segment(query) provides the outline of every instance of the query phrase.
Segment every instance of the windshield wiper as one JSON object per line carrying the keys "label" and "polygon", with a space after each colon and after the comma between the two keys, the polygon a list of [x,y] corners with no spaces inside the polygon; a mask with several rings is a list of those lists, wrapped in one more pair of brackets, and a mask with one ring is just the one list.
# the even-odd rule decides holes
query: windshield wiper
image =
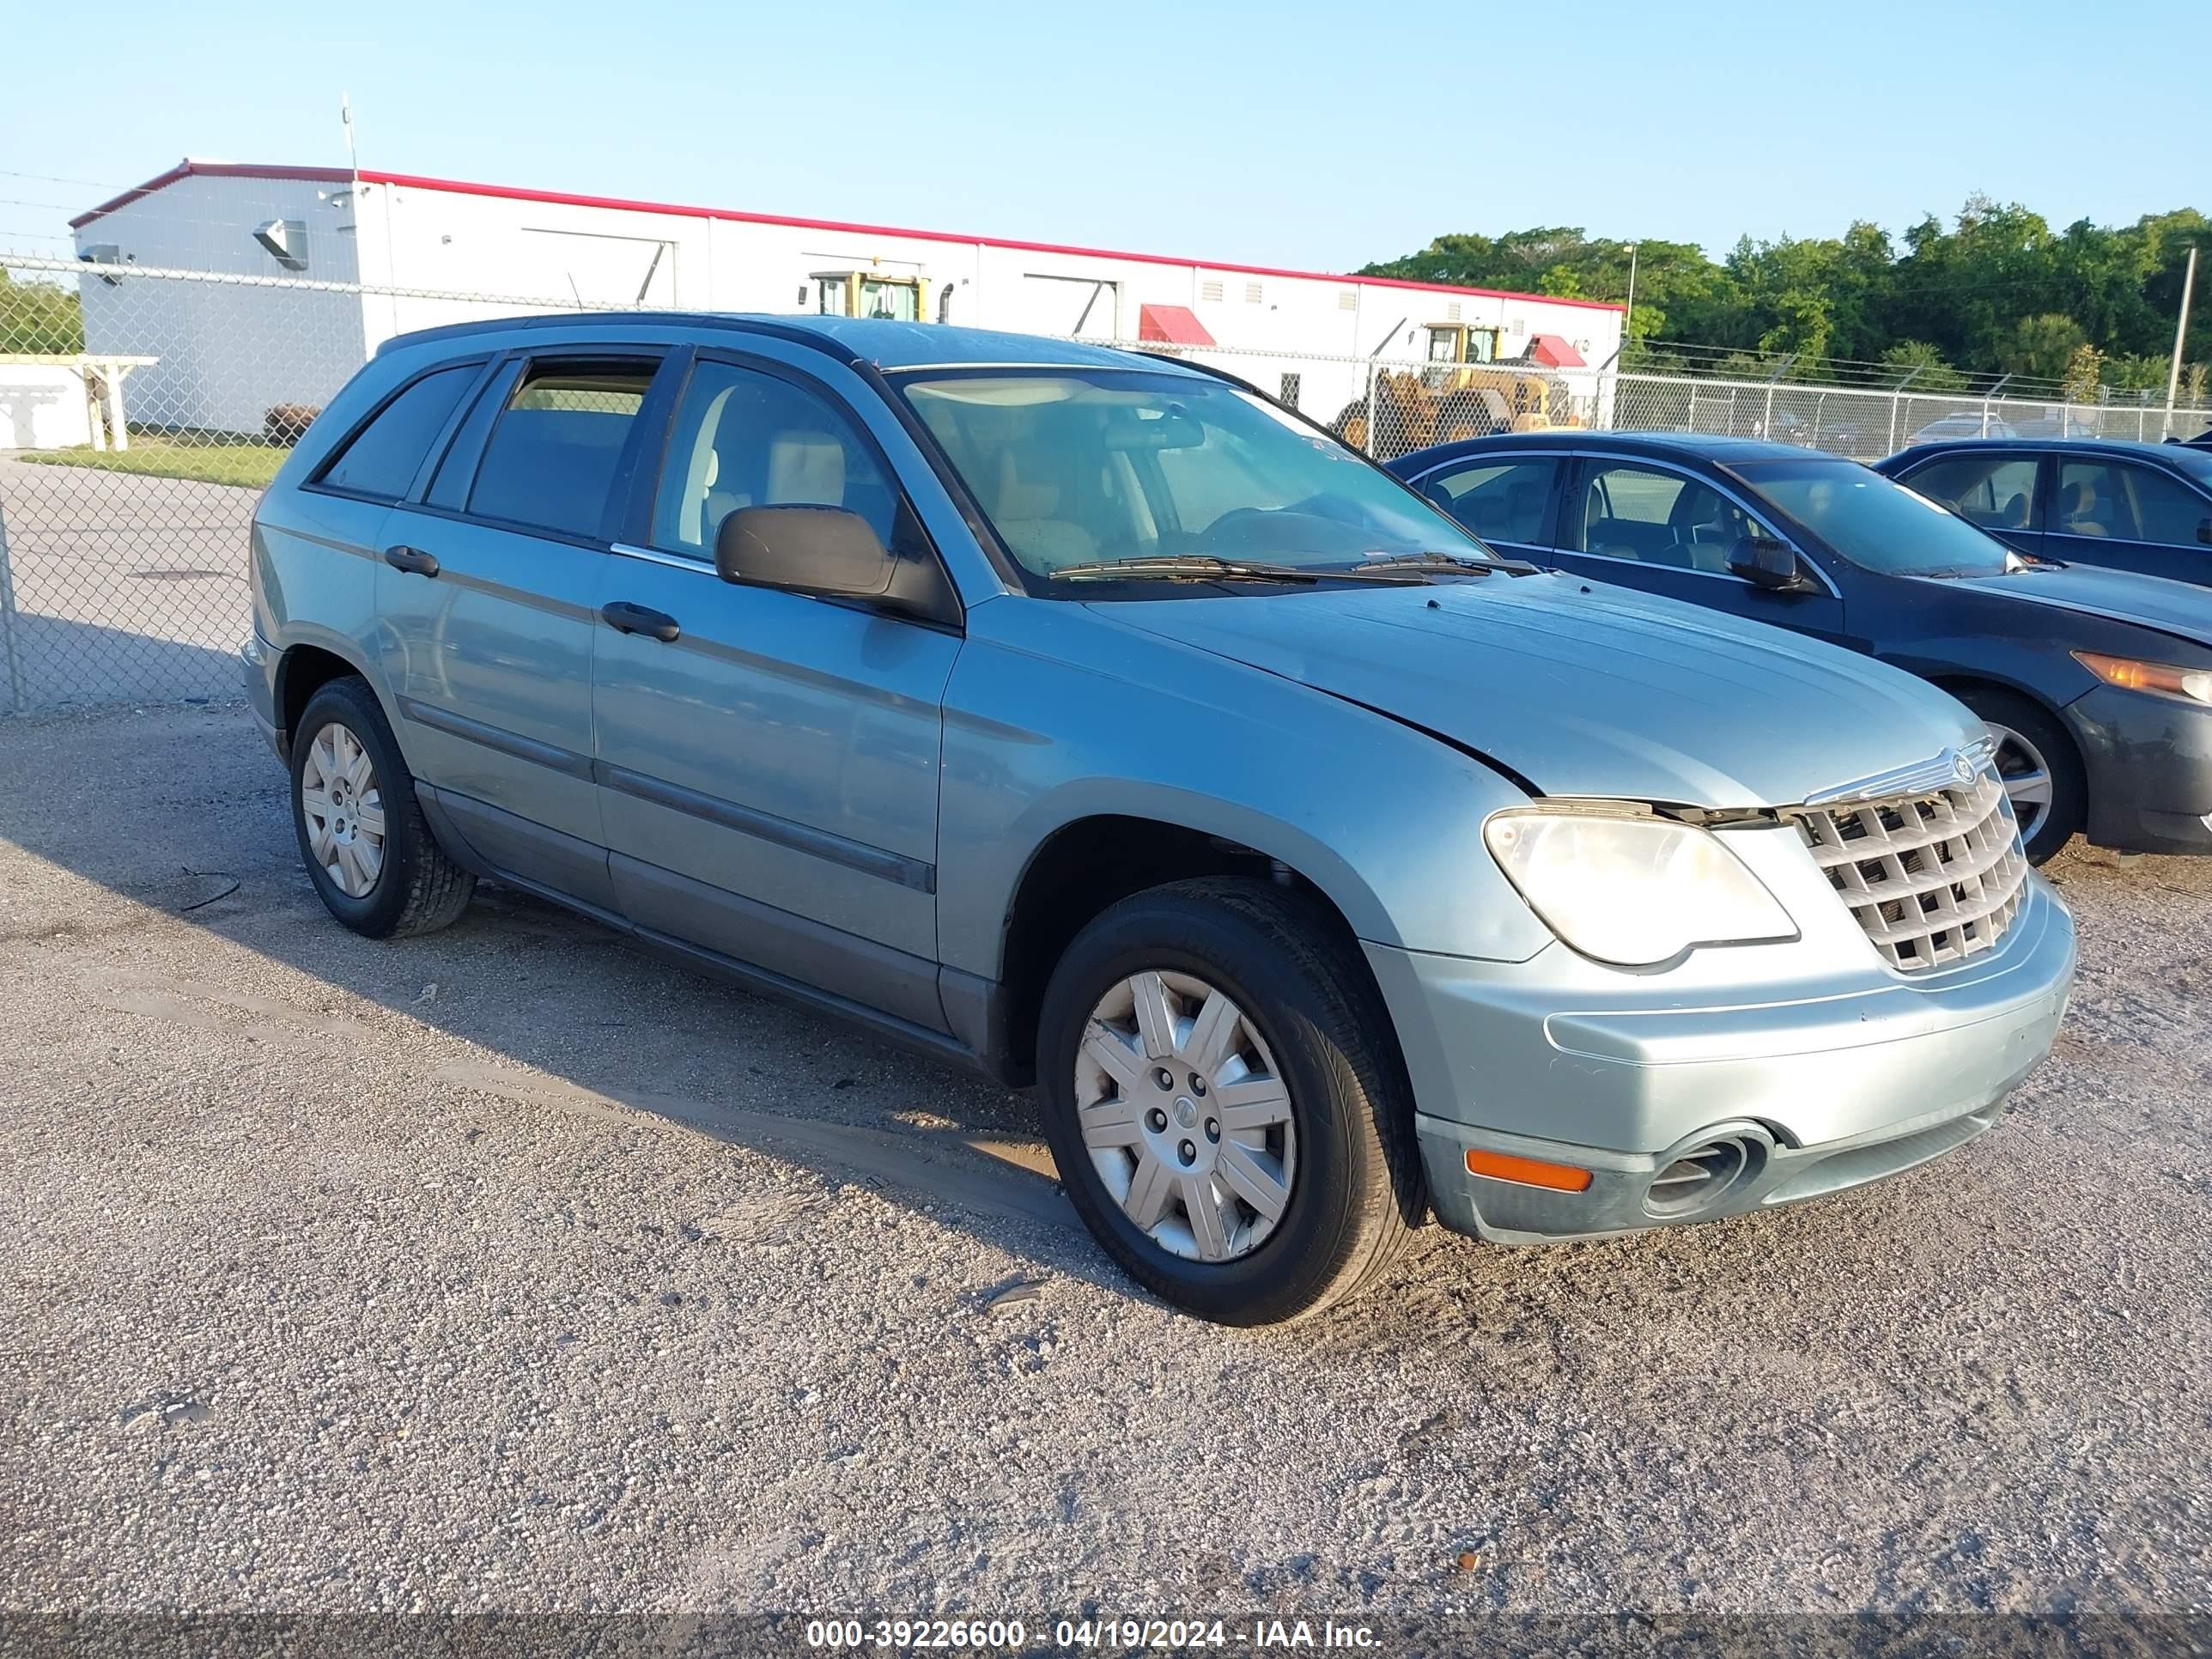
{"label": "windshield wiper", "polygon": [[1486,575],[1497,571],[1513,575],[1540,574],[1540,567],[1525,561],[1499,557],[1483,558],[1433,551],[1386,556],[1364,561],[1361,568],[1425,568],[1449,569],[1473,574]]}
{"label": "windshield wiper", "polygon": [[1212,581],[1225,580],[1312,583],[1332,580],[1370,581],[1402,585],[1424,583],[1427,579],[1411,570],[1376,571],[1290,566],[1231,561],[1201,556],[1157,556],[1076,563],[1056,568],[1048,574],[1051,580],[1113,579]]}

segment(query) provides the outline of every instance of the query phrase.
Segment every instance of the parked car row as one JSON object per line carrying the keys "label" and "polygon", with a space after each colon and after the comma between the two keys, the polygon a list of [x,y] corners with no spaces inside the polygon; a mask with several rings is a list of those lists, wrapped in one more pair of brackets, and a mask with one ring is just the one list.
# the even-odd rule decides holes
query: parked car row
{"label": "parked car row", "polygon": [[[2124,851],[2212,853],[2212,592],[2138,573],[2165,559],[2212,582],[2212,495],[2197,495],[2193,468],[2212,486],[2212,456],[2178,446],[2104,444],[2048,447],[2014,440],[1912,448],[1874,469],[1781,444],[1683,434],[1576,432],[1498,435],[1419,451],[1389,465],[1437,506],[1500,551],[1836,643],[1905,669],[1950,691],[1984,720],[2032,860],[2045,861],[2076,833]],[[2188,531],[2194,552],[2147,538]]]}
{"label": "parked car row", "polygon": [[940,325],[654,314],[508,319],[390,341],[305,434],[256,511],[246,691],[280,757],[307,874],[336,919],[386,938],[453,922],[483,877],[539,893],[672,956],[1034,1091],[1073,1206],[1133,1278],[1183,1309],[1236,1323],[1304,1316],[1372,1284],[1425,1218],[1495,1243],[1542,1243],[1764,1211],[1881,1179],[1972,1142],[2053,1042],[2075,969],[2072,917],[2028,860],[2079,815],[2094,834],[2180,844],[2211,653],[2170,583],[2041,565],[1865,468],[1771,446],[1558,434],[1449,447],[1383,470],[1237,380],[1193,364]]}

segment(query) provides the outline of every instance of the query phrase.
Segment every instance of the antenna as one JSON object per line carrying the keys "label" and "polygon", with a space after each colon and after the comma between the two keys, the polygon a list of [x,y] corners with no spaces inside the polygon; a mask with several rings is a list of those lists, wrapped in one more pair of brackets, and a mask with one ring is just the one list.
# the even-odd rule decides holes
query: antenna
{"label": "antenna", "polygon": [[341,92],[341,121],[343,128],[349,162],[349,171],[357,174],[358,167],[353,116],[351,112],[349,94]]}

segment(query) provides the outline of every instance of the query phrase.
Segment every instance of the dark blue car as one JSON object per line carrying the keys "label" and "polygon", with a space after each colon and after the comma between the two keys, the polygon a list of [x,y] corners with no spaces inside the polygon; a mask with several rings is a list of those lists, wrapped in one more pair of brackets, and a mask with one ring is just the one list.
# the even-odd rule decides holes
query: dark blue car
{"label": "dark blue car", "polygon": [[1501,552],[1832,641],[1911,671],[1951,691],[1984,719],[2000,744],[1999,763],[2033,859],[2046,860],[2078,830],[2097,844],[2124,850],[2212,854],[2212,592],[2162,580],[2014,551],[1959,516],[1856,463],[1778,444],[1690,434],[1559,431],[1492,436],[1431,447],[1389,462],[1391,470]]}
{"label": "dark blue car", "polygon": [[1875,470],[1948,507],[2023,553],[2212,586],[2212,449],[2191,444],[2045,439],[1917,444],[1875,465]]}

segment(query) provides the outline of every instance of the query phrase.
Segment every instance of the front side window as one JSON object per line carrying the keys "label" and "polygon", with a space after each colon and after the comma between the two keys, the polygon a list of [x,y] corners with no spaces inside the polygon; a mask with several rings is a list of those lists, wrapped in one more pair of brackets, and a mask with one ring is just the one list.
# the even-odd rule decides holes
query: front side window
{"label": "front side window", "polygon": [[331,488],[384,501],[397,501],[405,495],[428,453],[461,398],[479,374],[480,362],[440,369],[420,377],[392,399],[352,440],[323,473],[320,482]]}
{"label": "front side window", "polygon": [[467,500],[469,514],[574,535],[596,537],[600,533],[619,460],[657,365],[649,360],[558,361],[534,362],[517,382],[490,434]]}
{"label": "front side window", "polygon": [[1591,466],[1583,490],[1579,519],[1582,551],[1668,568],[1726,575],[1729,550],[1741,539],[1771,534],[1720,491],[1692,477],[1661,468],[1621,464]]}
{"label": "front side window", "polygon": [[1559,463],[1553,459],[1499,459],[1446,469],[1422,482],[1422,494],[1483,540],[1534,544],[1541,538],[1546,510]]}
{"label": "front side window", "polygon": [[1851,461],[1808,457],[1802,459],[1747,462],[1735,469],[1766,501],[1820,537],[1844,558],[1865,569],[1889,574],[1930,576],[1993,576],[2019,567],[2019,562],[2005,545],[1937,502]]}
{"label": "front side window", "polygon": [[818,505],[846,507],[867,520],[886,548],[892,545],[900,498],[873,454],[844,415],[815,393],[773,374],[704,360],[695,366],[678,405],[656,496],[652,536],[653,546],[711,560],[721,522],[732,512],[750,506]]}
{"label": "front side window", "polygon": [[2067,459],[2062,463],[2052,529],[2060,533],[2093,538],[2139,541],[2166,545],[2199,545],[2198,533],[2212,507],[2179,481],[2146,466],[2105,460]]}
{"label": "front side window", "polygon": [[1462,529],[1364,459],[1266,400],[1232,386],[1192,374],[1058,367],[904,378],[900,392],[936,441],[1016,560],[1034,576],[1091,561],[1190,556],[1325,569],[1354,568],[1367,559],[1439,552],[1478,559],[1487,552]]}
{"label": "front side window", "polygon": [[1940,459],[1913,471],[1905,482],[1910,489],[1954,508],[1970,521],[1986,529],[2027,531],[2040,526],[2041,514],[2038,494],[2040,464],[2037,457],[1983,450]]}

